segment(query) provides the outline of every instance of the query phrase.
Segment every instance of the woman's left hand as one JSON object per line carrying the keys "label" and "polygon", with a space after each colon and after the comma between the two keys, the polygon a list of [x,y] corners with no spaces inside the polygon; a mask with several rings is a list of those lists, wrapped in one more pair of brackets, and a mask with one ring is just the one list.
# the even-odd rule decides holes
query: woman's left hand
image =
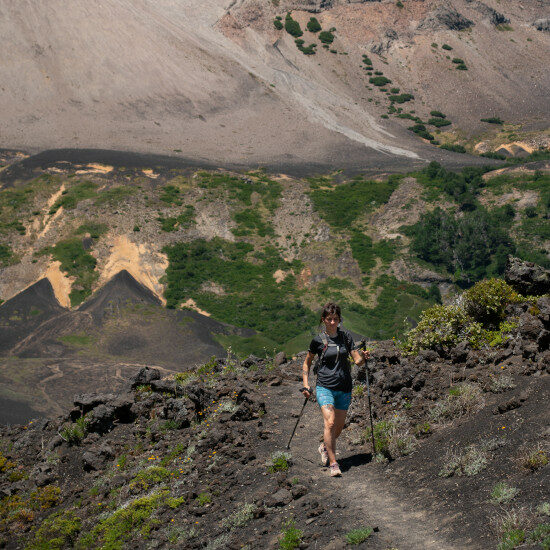
{"label": "woman's left hand", "polygon": [[362,350],[362,353],[365,360],[366,361],[370,359],[370,350]]}

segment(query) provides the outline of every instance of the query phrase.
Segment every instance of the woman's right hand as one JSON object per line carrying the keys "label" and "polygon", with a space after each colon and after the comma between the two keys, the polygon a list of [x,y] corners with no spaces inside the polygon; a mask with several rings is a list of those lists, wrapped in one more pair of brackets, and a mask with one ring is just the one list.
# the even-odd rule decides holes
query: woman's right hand
{"label": "woman's right hand", "polygon": [[303,387],[301,390],[302,393],[306,399],[309,399],[311,397],[312,393],[312,389],[310,388]]}

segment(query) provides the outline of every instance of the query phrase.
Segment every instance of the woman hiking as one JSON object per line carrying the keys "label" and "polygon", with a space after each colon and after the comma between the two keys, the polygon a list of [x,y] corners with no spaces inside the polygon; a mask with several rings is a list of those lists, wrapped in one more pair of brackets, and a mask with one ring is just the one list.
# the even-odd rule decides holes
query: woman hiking
{"label": "woman hiking", "polygon": [[312,389],[308,384],[309,371],[313,360],[316,354],[319,358],[317,373],[316,395],[324,420],[324,442],[320,445],[319,450],[323,466],[330,465],[330,476],[342,476],[335,454],[336,440],[339,436],[344,426],[347,412],[351,401],[352,381],[348,355],[351,355],[356,365],[362,365],[369,357],[369,352],[358,350],[350,333],[339,328],[341,321],[341,308],[333,302],[329,302],[324,306],[320,321],[323,331],[311,341],[308,352],[303,364],[303,384],[302,393],[308,399],[312,394]]}

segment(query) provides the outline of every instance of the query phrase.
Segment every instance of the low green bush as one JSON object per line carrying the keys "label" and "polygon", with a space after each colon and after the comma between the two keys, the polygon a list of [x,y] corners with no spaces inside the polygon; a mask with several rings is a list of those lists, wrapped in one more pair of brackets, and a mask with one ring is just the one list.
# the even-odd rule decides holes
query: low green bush
{"label": "low green bush", "polygon": [[276,30],[281,30],[285,27],[280,19],[274,19],[273,22],[273,24]]}
{"label": "low green bush", "polygon": [[319,33],[319,40],[324,44],[332,44],[334,40],[334,34],[330,31],[323,31]]}
{"label": "low green bush", "polygon": [[481,280],[463,293],[462,298],[465,311],[469,315],[475,320],[483,324],[495,324],[504,319],[506,306],[512,303],[517,303],[522,301],[522,297],[509,285],[502,279],[493,278]]}
{"label": "low green bush", "polygon": [[442,45],[442,49],[448,50],[449,51],[453,49],[451,46],[445,43],[445,44]]}
{"label": "low green bush", "polygon": [[372,66],[372,62],[370,58],[365,54],[362,55],[362,60],[364,64],[368,66]]}
{"label": "low green bush", "polygon": [[493,487],[491,491],[491,501],[495,504],[501,504],[506,503],[512,500],[519,493],[518,489],[509,485],[505,482],[497,482]]}
{"label": "low green bush", "polygon": [[474,347],[478,346],[483,336],[483,330],[481,324],[476,322],[467,314],[463,308],[455,305],[436,305],[422,312],[421,318],[417,326],[409,331],[403,346],[404,354],[416,354],[423,349],[431,349],[437,351],[447,352],[459,342],[464,340],[469,342]]}
{"label": "low green bush", "polygon": [[287,33],[296,38],[302,37],[303,33],[301,29],[300,25],[297,21],[293,19],[290,12],[287,12],[285,19],[285,23],[284,27]]}
{"label": "low green bush", "polygon": [[457,70],[468,70],[467,66],[463,63],[459,64],[456,67]]}
{"label": "low green bush", "polygon": [[168,204],[181,205],[182,203],[181,196],[181,192],[179,188],[173,185],[167,185],[163,187],[163,188],[159,197],[160,200]]}
{"label": "low green bush", "polygon": [[432,117],[443,118],[443,120],[447,116],[440,111],[434,110],[429,112]]}
{"label": "low green bush", "polygon": [[464,146],[457,144],[443,144],[439,146],[439,148],[450,151],[463,154],[467,152]]}
{"label": "low green bush", "polygon": [[289,520],[283,523],[283,528],[281,533],[281,537],[279,540],[279,550],[293,550],[298,549],[302,541],[303,532],[297,528],[296,528],[294,520]]}
{"label": "low green bush", "polygon": [[499,160],[506,160],[506,156],[502,154],[494,152],[487,152],[479,154],[482,157],[489,158]]}
{"label": "low green bush", "polygon": [[385,85],[391,83],[391,80],[383,76],[375,76],[369,78],[369,83],[370,83],[378,87],[380,87]]}
{"label": "low green bush", "polygon": [[453,58],[452,61],[452,63],[457,64],[464,64],[464,61],[460,58]]}
{"label": "low green bush", "polygon": [[[403,416],[395,415],[388,419],[379,421],[374,424],[374,433],[375,447],[374,452],[382,456],[387,459],[393,459],[410,454],[416,448],[416,440],[410,432],[409,426],[407,421]],[[364,441],[371,441],[371,429],[368,427],[364,434]]]}
{"label": "low green bush", "polygon": [[90,181],[82,181],[70,187],[63,192],[61,196],[53,205],[50,209],[49,214],[53,215],[61,206],[66,210],[75,208],[79,202],[86,199],[95,198],[97,195],[98,184]]}
{"label": "low green bush", "polygon": [[430,118],[427,123],[428,124],[432,125],[438,128],[447,126],[452,124],[451,120],[434,117],[435,118]]}
{"label": "low green bush", "polygon": [[278,451],[272,454],[269,460],[266,464],[269,472],[274,473],[281,471],[287,471],[292,463],[291,456],[290,452]]}
{"label": "low green bush", "polygon": [[404,94],[396,95],[389,95],[389,97],[390,101],[401,104],[410,101],[414,99],[413,95],[409,93],[402,93]]}
{"label": "low green bush", "polygon": [[12,249],[8,245],[0,244],[0,266],[5,266],[9,265],[13,257],[13,253]]}
{"label": "low green bush", "polygon": [[491,117],[487,118],[484,118],[480,119],[480,121],[492,124],[496,124],[501,125],[503,124],[503,121],[498,117]]}
{"label": "low green bush", "polygon": [[350,545],[356,545],[360,544],[366,540],[370,537],[374,530],[370,527],[365,527],[367,528],[362,528],[354,529],[345,534],[345,539],[346,543]]}
{"label": "low green bush", "polygon": [[319,22],[315,17],[311,17],[306,26],[307,26],[308,31],[314,33],[318,32],[322,30],[322,28]]}

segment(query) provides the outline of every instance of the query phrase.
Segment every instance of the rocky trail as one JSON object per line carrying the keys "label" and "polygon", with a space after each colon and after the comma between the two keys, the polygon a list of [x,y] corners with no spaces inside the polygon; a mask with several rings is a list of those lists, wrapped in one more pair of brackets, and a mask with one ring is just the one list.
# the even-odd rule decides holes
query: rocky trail
{"label": "rocky trail", "polygon": [[[408,503],[408,493],[387,478],[391,476],[372,461],[371,444],[352,445],[347,441],[346,428],[339,439],[337,455],[343,474],[342,478],[330,478],[328,470],[320,465],[317,449],[322,433],[322,419],[317,402],[307,404],[291,446],[293,464],[292,473],[300,478],[311,478],[310,490],[324,503],[332,517],[331,526],[323,528],[335,532],[329,543],[324,542],[318,546],[314,543],[311,548],[337,549],[342,547],[342,534],[356,528],[377,527],[375,533],[357,548],[422,550],[427,549],[442,549],[449,550],[485,548],[470,540],[461,540],[448,524],[450,520],[444,513],[436,513],[431,505],[421,508]],[[299,382],[286,384],[278,388],[270,388],[266,396],[266,408],[277,417],[278,427],[273,430],[277,450],[285,450],[299,411],[303,404],[303,399],[298,391]]]}

